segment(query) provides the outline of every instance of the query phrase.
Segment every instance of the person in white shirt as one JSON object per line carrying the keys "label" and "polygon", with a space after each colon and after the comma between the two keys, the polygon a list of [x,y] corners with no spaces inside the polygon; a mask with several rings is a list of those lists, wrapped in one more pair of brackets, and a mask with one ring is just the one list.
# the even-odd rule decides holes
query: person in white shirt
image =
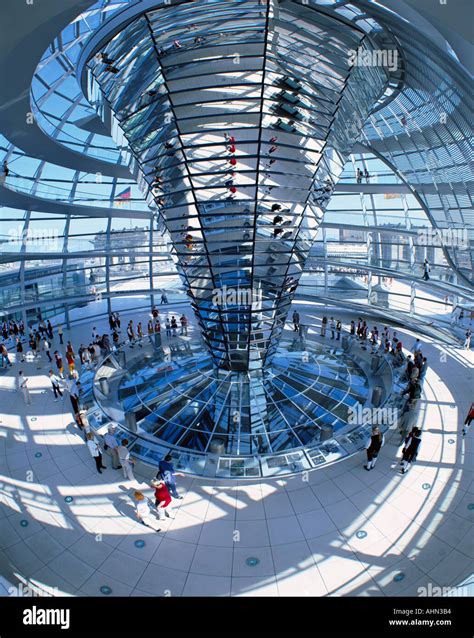
{"label": "person in white shirt", "polygon": [[411,347],[411,352],[415,353],[422,350],[422,345],[419,338],[417,338],[412,348]]}
{"label": "person in white shirt", "polygon": [[139,521],[144,525],[153,529],[157,532],[161,532],[161,528],[156,529],[152,523],[152,518],[150,509],[147,500],[145,496],[142,492],[136,491],[134,494],[135,505],[136,511],[136,515]]}
{"label": "person in white shirt", "polygon": [[97,471],[102,474],[102,469],[107,469],[102,463],[102,456],[99,445],[90,431],[87,435],[87,444],[89,451],[91,455],[94,459],[96,464]]}
{"label": "person in white shirt", "polygon": [[43,341],[43,350],[48,358],[49,362],[53,361],[52,360],[52,358],[50,354],[50,344],[47,338],[44,338]]}
{"label": "person in white shirt", "polygon": [[54,393],[55,401],[56,403],[58,400],[58,394],[62,399],[63,395],[63,394],[60,387],[60,381],[59,377],[55,374],[53,370],[49,370],[49,377],[52,387]]}
{"label": "person in white shirt", "polygon": [[88,348],[85,348],[83,352],[82,353],[82,359],[83,365],[87,368],[88,368],[90,363],[91,357]]}
{"label": "person in white shirt", "polygon": [[31,398],[28,387],[28,383],[29,379],[28,378],[23,376],[23,372],[21,369],[18,374],[19,376],[19,387],[23,395],[25,402],[27,405],[31,405]]}
{"label": "person in white shirt", "polygon": [[121,469],[120,460],[118,454],[118,442],[114,434],[115,432],[115,427],[112,425],[108,425],[108,432],[104,436],[104,443],[106,447],[105,449],[109,450],[111,456],[112,466],[113,469]]}
{"label": "person in white shirt", "polygon": [[128,443],[128,439],[123,439],[122,443],[118,447],[118,454],[121,466],[122,466],[124,477],[130,480],[135,480],[132,469],[134,462],[130,457],[130,453],[127,447]]}
{"label": "person in white shirt", "polygon": [[83,432],[85,440],[87,444],[87,436],[91,431],[91,427],[88,419],[86,410],[82,409],[78,413],[75,418],[76,422]]}

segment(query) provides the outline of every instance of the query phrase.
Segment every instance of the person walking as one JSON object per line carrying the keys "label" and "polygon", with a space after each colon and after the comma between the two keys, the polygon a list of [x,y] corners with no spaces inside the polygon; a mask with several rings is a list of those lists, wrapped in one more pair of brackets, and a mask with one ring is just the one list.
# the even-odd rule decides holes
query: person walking
{"label": "person walking", "polygon": [[103,464],[102,459],[102,455],[98,443],[91,431],[87,435],[87,444],[89,451],[91,455],[94,459],[98,473],[102,473],[102,469],[108,469]]}
{"label": "person walking", "polygon": [[300,316],[298,312],[296,310],[293,312],[292,319],[294,326],[294,331],[298,331],[299,329],[300,320]]}
{"label": "person walking", "polygon": [[60,340],[60,344],[63,345],[63,329],[61,323],[58,327],[58,335]]}
{"label": "person walking", "polygon": [[149,508],[148,501],[143,493],[138,491],[134,491],[134,496],[136,515],[140,523],[155,530],[156,532],[160,532],[162,530],[160,528],[156,529],[152,523],[151,513]]}
{"label": "person walking", "polygon": [[404,442],[404,446],[402,451],[402,455],[401,466],[402,464],[401,473],[403,474],[407,472],[412,463],[416,460],[420,445],[421,441],[421,432],[418,427],[414,427],[410,433],[406,437]]}
{"label": "person walking", "polygon": [[73,374],[72,373],[75,369],[75,363],[74,356],[70,351],[66,351],[66,359],[68,364],[69,374]]}
{"label": "person walking", "polygon": [[331,339],[334,339],[335,337],[335,329],[336,325],[333,317],[331,317],[330,320]]}
{"label": "person walking", "polygon": [[155,489],[155,505],[159,520],[163,520],[165,517],[172,518],[167,510],[167,509],[170,504],[172,499],[170,494],[166,486],[164,481],[159,479],[155,479],[152,483],[152,485]]}
{"label": "person walking", "polygon": [[326,334],[326,330],[328,321],[327,316],[323,316],[322,320],[321,331],[321,337],[324,337],[325,339]]}
{"label": "person walking", "polygon": [[31,405],[31,398],[28,386],[29,379],[28,378],[23,376],[23,372],[21,369],[18,374],[18,378],[19,388],[23,395],[25,402],[27,405]]}
{"label": "person walking", "polygon": [[166,318],[165,323],[166,333],[167,337],[171,337],[171,326],[169,318]]}
{"label": "person walking", "polygon": [[160,304],[168,304],[168,299],[166,294],[164,290],[163,290],[161,294]]}
{"label": "person walking", "polygon": [[51,345],[47,338],[48,337],[44,337],[43,342],[43,350],[46,354],[48,358],[49,362],[52,362],[52,358],[50,354],[50,349]]}
{"label": "person walking", "polygon": [[118,453],[119,444],[115,435],[115,427],[111,424],[109,424],[107,433],[104,436],[104,451],[109,449],[112,463],[112,469],[122,469]]}
{"label": "person walking", "polygon": [[367,471],[369,471],[374,468],[379,453],[381,448],[385,443],[384,436],[378,426],[373,426],[371,436],[368,440],[366,446],[367,460],[367,464],[364,466]]}
{"label": "person walking", "polygon": [[471,423],[474,418],[474,402],[472,402],[469,411],[464,422],[464,428],[463,426],[462,432],[463,436],[465,436]]}
{"label": "person walking", "polygon": [[124,439],[118,447],[118,454],[119,460],[123,470],[124,477],[129,480],[135,480],[135,478],[132,469],[134,462],[130,457],[130,453],[127,447],[129,441],[126,439]]}
{"label": "person walking", "polygon": [[471,331],[470,327],[465,334],[465,336],[464,349],[469,350],[470,350],[471,346],[472,331]]}
{"label": "person walking", "polygon": [[172,454],[167,454],[164,458],[159,461],[159,468],[156,477],[157,480],[162,479],[173,498],[181,500],[183,497],[179,495],[176,487],[176,483],[175,476],[184,476],[180,473],[176,473],[174,467],[172,463]]}
{"label": "person walking", "polygon": [[69,390],[70,394],[70,399],[73,410],[74,417],[78,414],[80,409],[79,407],[79,403],[80,391],[79,386],[81,385],[79,381],[74,380],[71,385]]}
{"label": "person walking", "polygon": [[55,374],[53,370],[49,370],[49,377],[52,387],[54,395],[54,401],[57,402],[58,400],[58,396],[63,397],[63,394],[60,387],[60,382],[59,377]]}
{"label": "person walking", "polygon": [[339,320],[337,320],[336,327],[336,331],[337,335],[336,340],[340,340],[342,327],[342,322]]}
{"label": "person walking", "polygon": [[56,365],[61,379],[65,378],[64,377],[64,370],[62,358],[59,352],[55,350],[54,354]]}

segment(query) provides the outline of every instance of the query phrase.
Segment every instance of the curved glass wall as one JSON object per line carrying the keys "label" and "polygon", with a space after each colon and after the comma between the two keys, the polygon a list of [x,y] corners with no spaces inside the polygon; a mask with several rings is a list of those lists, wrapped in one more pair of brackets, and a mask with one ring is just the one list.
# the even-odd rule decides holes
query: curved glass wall
{"label": "curved glass wall", "polygon": [[[375,2],[311,1],[307,3],[352,24],[372,37],[382,37],[385,26],[396,36],[403,61],[403,84],[396,85],[396,73],[363,130],[365,149],[360,148],[345,166],[310,255],[306,272],[300,281],[300,292],[343,303],[347,300],[386,310],[396,308],[403,312],[428,313],[445,320],[457,304],[468,306],[473,293],[468,283],[472,267],[471,255],[473,223],[470,195],[472,179],[468,169],[472,155],[468,112],[471,106],[464,73],[447,46],[443,55],[410,25]],[[170,237],[154,221],[153,193],[145,199],[135,180],[112,176],[68,169],[29,156],[2,136],[0,159],[9,161],[10,175],[0,181],[0,217],[2,312],[34,320],[41,309],[52,317],[92,302],[102,313],[113,307],[116,293],[138,294],[145,309],[152,302],[155,289],[180,286],[170,250]],[[82,94],[75,68],[81,52],[96,29],[138,2],[95,2],[59,35],[44,54],[32,82],[32,98],[40,126],[59,141],[86,155],[104,149],[102,157],[113,164],[126,159],[106,130],[85,133],[85,128],[102,123],[97,117],[87,122],[93,111]],[[357,185],[355,168],[368,169],[370,184]],[[426,256],[431,264],[430,282],[423,281],[421,264]],[[131,251],[133,255],[135,269],[129,266]]]}

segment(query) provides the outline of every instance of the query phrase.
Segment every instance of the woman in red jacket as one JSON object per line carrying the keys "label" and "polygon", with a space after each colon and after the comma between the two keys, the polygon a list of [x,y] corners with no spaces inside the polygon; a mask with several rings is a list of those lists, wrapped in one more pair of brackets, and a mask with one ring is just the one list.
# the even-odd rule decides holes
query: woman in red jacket
{"label": "woman in red jacket", "polygon": [[152,485],[155,489],[155,506],[158,514],[158,518],[161,520],[167,517],[172,518],[166,509],[171,502],[172,498],[164,481],[157,479],[152,482]]}

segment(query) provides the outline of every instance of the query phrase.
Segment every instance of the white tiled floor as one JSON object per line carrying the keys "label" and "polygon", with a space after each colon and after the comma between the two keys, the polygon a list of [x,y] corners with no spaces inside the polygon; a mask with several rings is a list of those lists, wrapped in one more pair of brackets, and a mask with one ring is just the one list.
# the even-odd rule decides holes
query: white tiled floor
{"label": "white tiled floor", "polygon": [[[216,482],[185,477],[180,481],[184,500],[175,502],[174,520],[160,521],[160,534],[137,524],[129,496],[132,488],[146,489],[150,469],[138,465],[135,482],[124,481],[121,474],[109,468],[98,476],[85,445],[72,420],[68,398],[54,404],[46,375],[49,364],[23,364],[35,390],[32,406],[25,406],[8,373],[0,377],[0,464],[0,574],[11,582],[30,580],[68,595],[102,596],[101,587],[110,587],[112,596],[150,595],[155,596],[235,596],[416,595],[419,586],[454,586],[474,571],[473,488],[474,429],[463,439],[460,426],[472,399],[474,354],[450,349],[445,362],[436,347],[428,343],[424,349],[430,362],[421,409],[424,431],[419,460],[405,477],[398,474],[398,435],[388,436],[374,472],[363,470],[363,452],[335,465],[303,476],[251,482]],[[405,334],[404,344],[409,347],[414,338]],[[77,330],[89,335],[90,324]],[[83,335],[77,334],[72,338],[76,344]]]}

